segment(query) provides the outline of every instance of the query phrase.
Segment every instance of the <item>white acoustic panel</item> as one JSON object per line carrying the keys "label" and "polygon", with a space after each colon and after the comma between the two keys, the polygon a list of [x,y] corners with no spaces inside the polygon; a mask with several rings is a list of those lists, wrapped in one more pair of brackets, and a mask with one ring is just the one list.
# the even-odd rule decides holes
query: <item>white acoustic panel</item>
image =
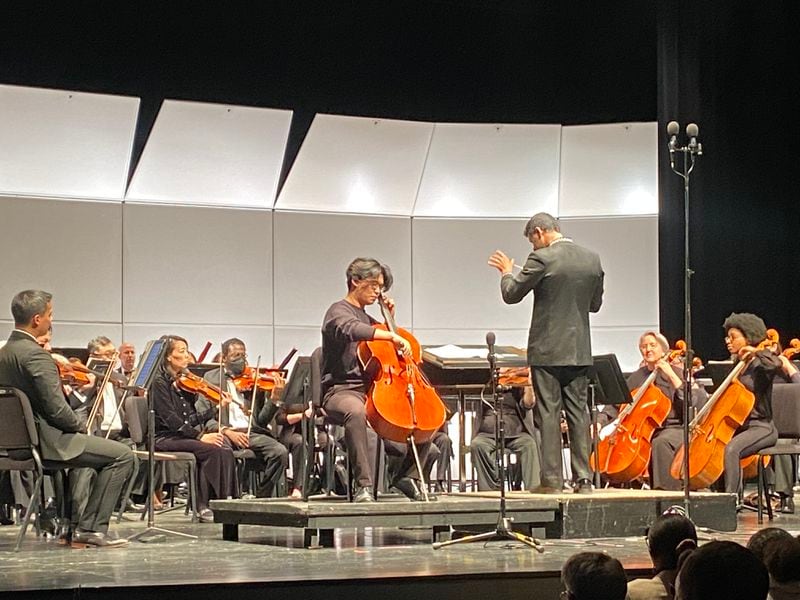
{"label": "white acoustic panel", "polygon": [[319,325],[303,327],[292,327],[274,326],[274,343],[276,356],[285,355],[292,348],[298,348],[298,355],[306,356],[310,356],[314,349],[321,346],[321,316]]}
{"label": "white acoustic panel", "polygon": [[[209,362],[221,348],[221,343],[230,338],[238,338],[245,342],[249,362],[254,365],[261,354],[261,365],[272,364],[275,360],[273,353],[273,332],[271,326],[234,325],[196,324],[189,325],[169,323],[147,324],[134,324],[126,323],[123,330],[124,340],[134,344],[138,356],[143,351],[148,341],[156,339],[164,335],[177,335],[187,339],[189,350],[198,358],[208,341],[213,344],[204,362]],[[283,359],[283,354],[278,359]]]}
{"label": "white acoustic panel", "polygon": [[294,163],[276,204],[278,209],[399,215],[410,215],[417,192],[433,128],[432,124],[392,120],[324,115],[316,115]]}
{"label": "white acoustic panel", "polygon": [[592,350],[594,355],[614,353],[617,357],[623,372],[631,372],[637,369],[642,359],[638,347],[639,337],[646,331],[651,330],[660,331],[656,322],[651,324],[639,327],[626,327],[614,328],[592,327]]}
{"label": "white acoustic panel", "polygon": [[139,105],[139,98],[45,89],[0,85],[0,193],[122,200],[124,195]]}
{"label": "white acoustic panel", "polygon": [[272,207],[276,192],[292,115],[292,111],[169,100],[162,105],[139,162],[127,194],[129,200],[184,204],[204,204],[224,206]]}
{"label": "white acoustic panel", "polygon": [[0,212],[3,229],[0,239],[0,254],[3,258],[0,282],[0,301],[5,308],[0,315],[10,317],[8,310],[12,296],[26,289],[43,289],[54,294],[54,316],[56,321],[121,322],[121,316],[121,203],[65,202],[59,200],[18,197],[0,197]]}
{"label": "white acoustic panel", "polygon": [[657,122],[571,126],[562,127],[560,177],[559,216],[584,216],[658,214],[657,147]]}
{"label": "white acoustic panel", "polygon": [[160,206],[124,203],[124,323],[201,323],[267,325],[272,323],[272,215],[271,211],[194,207]]}
{"label": "white acoustic panel", "polygon": [[646,325],[659,322],[658,251],[658,217],[646,217],[567,219],[561,219],[561,230],[566,236],[574,238],[575,242],[591,249],[599,254],[605,274],[603,305],[599,312],[591,316],[592,326],[613,327]]}
{"label": "white acoustic panel", "polygon": [[[281,212],[274,213],[275,223],[275,288],[274,292],[275,312],[275,324],[281,326],[321,326],[325,312],[332,303],[342,299],[347,293],[345,270],[355,257],[370,257],[388,265],[394,276],[394,287],[388,292],[397,302],[397,324],[401,327],[411,328],[411,227],[409,218],[353,216]],[[380,312],[373,307],[369,311],[375,318],[380,318]]]}
{"label": "white acoustic panel", "polygon": [[558,210],[558,183],[559,175],[560,125],[436,124],[433,135],[414,212],[415,216],[465,217],[476,216],[501,217],[529,217],[537,212],[544,211],[556,214]]}
{"label": "white acoustic panel", "polygon": [[[94,323],[62,322],[56,318],[53,323],[53,332],[52,343],[53,347],[66,347],[85,348],[90,340],[99,336],[106,336],[117,346],[122,342],[122,327],[120,323]],[[0,321],[0,340],[5,341],[14,327],[13,320]]]}
{"label": "white acoustic panel", "polygon": [[418,328],[433,329],[449,328],[489,330],[494,328],[515,329],[528,327],[531,318],[532,304],[530,295],[517,305],[508,305],[503,302],[500,291],[500,276],[498,271],[486,264],[490,254],[499,248],[522,265],[532,248],[523,235],[525,220],[454,220],[413,218],[414,325]]}

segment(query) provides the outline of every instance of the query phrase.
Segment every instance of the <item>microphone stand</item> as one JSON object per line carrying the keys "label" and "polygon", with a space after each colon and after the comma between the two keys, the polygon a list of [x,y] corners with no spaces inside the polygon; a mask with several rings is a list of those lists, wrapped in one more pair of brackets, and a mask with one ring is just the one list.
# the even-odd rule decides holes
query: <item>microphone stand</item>
{"label": "microphone stand", "polygon": [[512,519],[506,515],[506,494],[505,485],[506,477],[505,444],[505,434],[503,412],[503,402],[500,387],[498,383],[499,370],[497,367],[494,341],[496,337],[490,332],[487,336],[487,343],[489,350],[487,357],[490,369],[490,381],[495,413],[495,459],[500,487],[500,504],[497,524],[495,530],[479,534],[467,536],[458,539],[432,543],[433,550],[457,544],[495,540],[506,540],[519,541],[543,554],[544,550],[540,540],[512,530],[510,523]]}
{"label": "microphone stand", "polygon": [[[690,193],[690,175],[695,166],[696,156],[702,155],[702,145],[696,140],[699,130],[694,123],[687,125],[686,132],[689,137],[689,144],[679,147],[676,142],[676,134],[679,130],[679,125],[672,121],[667,127],[668,133],[674,133],[669,143],[670,167],[673,172],[683,179],[684,187],[684,337],[687,348],[684,359],[684,377],[683,386],[684,390],[683,411],[683,444],[684,450],[683,467],[684,508],[687,518],[690,518],[690,484],[689,445],[690,437],[689,424],[692,417],[691,413],[693,350],[691,328],[691,278],[694,273],[690,267]],[[674,152],[682,153],[683,157],[682,170],[675,169]]]}

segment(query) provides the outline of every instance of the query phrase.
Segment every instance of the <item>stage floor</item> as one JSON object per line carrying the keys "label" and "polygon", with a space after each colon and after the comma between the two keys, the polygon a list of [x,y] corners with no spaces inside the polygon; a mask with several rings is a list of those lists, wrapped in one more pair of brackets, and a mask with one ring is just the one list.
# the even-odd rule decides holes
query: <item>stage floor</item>
{"label": "stage floor", "polygon": [[[7,598],[10,592],[20,593],[22,597],[36,597],[69,598],[106,597],[113,592],[116,599],[169,597],[173,600],[214,594],[215,598],[262,598],[264,593],[300,593],[304,600],[342,598],[366,593],[383,595],[382,599],[418,597],[422,594],[436,593],[437,599],[489,596],[530,599],[534,590],[543,597],[557,597],[559,568],[575,551],[602,550],[620,559],[631,576],[647,576],[651,565],[642,537],[543,540],[545,552],[540,554],[517,543],[499,542],[461,545],[435,550],[431,546],[431,529],[364,528],[335,530],[334,548],[304,549],[302,532],[291,528],[241,525],[239,542],[223,542],[220,524],[191,524],[181,511],[158,515],[156,525],[199,536],[195,541],[169,537],[164,542],[148,544],[134,542],[124,549],[69,549],[38,539],[30,531],[19,554],[11,552],[18,527],[0,526],[0,589]],[[755,513],[739,513],[736,533],[702,532],[703,539],[729,539],[744,543],[758,527]],[[779,515],[772,524],[800,533],[799,515]],[[112,526],[112,530],[125,537],[143,529],[145,524],[137,520]]]}

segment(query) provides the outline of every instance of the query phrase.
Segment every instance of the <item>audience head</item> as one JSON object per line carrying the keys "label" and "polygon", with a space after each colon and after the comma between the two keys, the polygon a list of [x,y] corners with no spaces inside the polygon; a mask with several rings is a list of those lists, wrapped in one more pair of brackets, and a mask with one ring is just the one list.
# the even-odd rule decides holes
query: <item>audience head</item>
{"label": "audience head", "polygon": [[52,327],[52,294],[39,290],[24,290],[12,298],[11,311],[17,328],[24,329],[36,337],[45,334]]}
{"label": "audience head", "polygon": [[734,542],[726,541],[714,541],[706,544],[690,554],[681,564],[676,583],[675,600],[766,600],[769,588],[769,577],[766,568],[750,550]]}
{"label": "audience head", "polygon": [[764,562],[772,579],[779,584],[787,584],[800,583],[800,541],[790,536],[787,538],[777,538],[765,547],[764,558]]}
{"label": "audience head", "polygon": [[566,589],[561,598],[569,600],[624,600],[627,594],[627,577],[621,564],[618,560],[599,552],[583,552],[574,555],[568,559],[562,568],[561,575],[562,583]]}
{"label": "audience head", "polygon": [[793,539],[792,535],[786,530],[776,527],[768,527],[758,531],[752,535],[747,544],[747,548],[763,563],[765,563],[765,556],[768,547],[777,540],[786,539]]}
{"label": "audience head", "polygon": [[683,552],[697,549],[697,536],[695,527],[691,520],[681,514],[670,513],[659,516],[648,530],[646,538],[649,552],[656,572],[677,569],[678,559]]}

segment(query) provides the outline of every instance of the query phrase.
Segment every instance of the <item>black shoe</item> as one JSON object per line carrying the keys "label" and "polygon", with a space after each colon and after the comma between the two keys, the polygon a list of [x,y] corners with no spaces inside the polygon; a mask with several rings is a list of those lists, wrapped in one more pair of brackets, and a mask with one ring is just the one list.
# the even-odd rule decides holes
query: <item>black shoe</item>
{"label": "black shoe", "polygon": [[580,494],[590,494],[593,490],[592,485],[590,480],[585,478],[580,478],[577,482],[574,488],[574,492]]}
{"label": "black shoe", "polygon": [[128,540],[123,538],[109,538],[106,534],[98,532],[75,532],[72,536],[72,544],[78,546],[113,547],[121,547],[128,545]]}
{"label": "black shoe", "polygon": [[445,493],[445,482],[443,481],[435,481],[433,485],[433,491],[436,493],[441,494]]}
{"label": "black shoe", "polygon": [[[411,500],[414,501],[425,501],[425,496],[419,486],[417,481],[408,477],[402,477],[393,482],[393,487],[398,490]],[[426,498],[430,501],[434,501],[438,498],[433,494],[428,494]]]}
{"label": "black shoe", "polygon": [[780,500],[780,505],[777,512],[784,514],[794,514],[795,510],[795,507],[793,498],[789,496],[785,496],[781,495]]}
{"label": "black shoe", "polygon": [[214,517],[213,512],[210,508],[206,508],[199,511],[198,515],[198,519],[200,523],[214,523]]}
{"label": "black shoe", "polygon": [[373,494],[373,488],[370,486],[364,486],[357,490],[353,497],[353,503],[370,503],[375,502]]}
{"label": "black shoe", "polygon": [[144,505],[135,503],[129,498],[126,503],[125,507],[124,512],[137,513],[144,513],[146,509]]}

